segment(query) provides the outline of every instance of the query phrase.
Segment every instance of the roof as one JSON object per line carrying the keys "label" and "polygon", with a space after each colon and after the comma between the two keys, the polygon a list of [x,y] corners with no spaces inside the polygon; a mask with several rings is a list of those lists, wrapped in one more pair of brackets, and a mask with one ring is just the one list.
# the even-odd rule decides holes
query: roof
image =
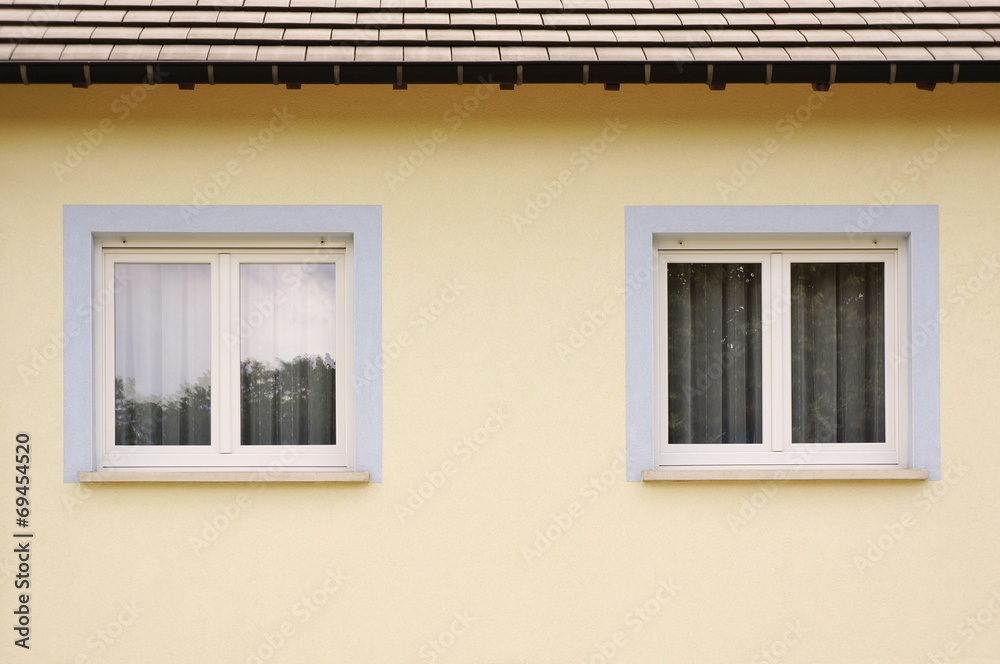
{"label": "roof", "polygon": [[822,85],[838,82],[975,82],[1000,81],[1000,2],[980,0],[53,0],[0,0],[0,82],[89,84],[151,81],[170,83],[395,83],[461,83],[482,80],[509,85],[524,83],[647,83],[807,82]]}

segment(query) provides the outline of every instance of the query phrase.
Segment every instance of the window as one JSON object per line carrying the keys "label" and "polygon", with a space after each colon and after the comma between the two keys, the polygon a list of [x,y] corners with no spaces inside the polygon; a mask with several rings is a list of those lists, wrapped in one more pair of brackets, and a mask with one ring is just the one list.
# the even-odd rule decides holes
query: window
{"label": "window", "polygon": [[906,374],[905,359],[897,352],[899,319],[905,316],[905,249],[896,238],[887,237],[851,242],[832,240],[763,240],[721,241],[668,238],[659,239],[657,305],[657,462],[662,467],[864,465],[895,467],[906,463],[905,404],[897,396],[907,388],[899,379]]}
{"label": "window", "polygon": [[277,245],[251,242],[176,247],[178,241],[106,240],[102,243],[103,273],[97,281],[107,300],[98,330],[98,458],[100,468],[265,468],[276,463],[283,469],[322,467],[348,469],[352,464],[350,329],[351,243],[329,243],[323,238]]}
{"label": "window", "polygon": [[801,477],[915,479],[940,477],[937,208],[930,206],[695,206],[625,208],[626,442],[628,480],[756,478],[803,470]]}
{"label": "window", "polygon": [[64,481],[193,481],[245,481],[249,478],[295,481],[381,481],[382,391],[381,358],[381,209],[373,206],[68,206],[64,207]]}

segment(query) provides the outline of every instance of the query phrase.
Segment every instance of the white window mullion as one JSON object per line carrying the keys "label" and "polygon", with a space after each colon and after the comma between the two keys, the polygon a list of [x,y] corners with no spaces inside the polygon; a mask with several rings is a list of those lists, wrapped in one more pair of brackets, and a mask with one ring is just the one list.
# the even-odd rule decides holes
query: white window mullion
{"label": "white window mullion", "polygon": [[240,270],[241,262],[238,256],[234,257],[230,254],[224,254],[227,267],[226,271],[229,276],[223,307],[226,311],[227,321],[227,342],[224,349],[228,359],[227,375],[230,388],[225,397],[227,412],[225,428],[228,445],[226,452],[230,453],[239,448],[241,437],[241,404],[240,400],[241,388],[241,375],[242,329],[240,303],[241,299]]}
{"label": "white window mullion", "polygon": [[241,438],[241,403],[240,399],[241,391],[241,364],[243,339],[242,334],[241,303],[241,278],[240,273],[242,261],[236,256],[230,256],[230,281],[226,304],[229,313],[230,337],[231,342],[227,349],[230,360],[230,368],[228,374],[231,378],[231,389],[227,398],[229,405],[228,433],[233,451],[239,450]]}
{"label": "white window mullion", "polygon": [[770,257],[769,271],[770,289],[768,293],[771,310],[769,318],[770,345],[765,347],[765,353],[770,352],[770,358],[765,357],[765,364],[768,368],[767,374],[770,378],[770,390],[765,385],[765,401],[771,407],[765,410],[770,417],[771,432],[768,437],[771,442],[771,451],[780,452],[784,450],[786,439],[790,434],[790,384],[790,354],[785,347],[786,340],[790,338],[790,298],[789,283],[786,277],[787,266],[781,253],[772,253]]}
{"label": "white window mullion", "polygon": [[230,254],[219,254],[218,267],[218,285],[213,291],[213,347],[214,355],[217,359],[213,374],[218,376],[218,392],[212,394],[213,437],[220,453],[229,455],[232,451],[232,438],[230,427],[232,402],[231,395],[233,390],[232,377],[232,358],[231,347],[233,343],[231,313],[228,305],[231,299],[231,287]]}

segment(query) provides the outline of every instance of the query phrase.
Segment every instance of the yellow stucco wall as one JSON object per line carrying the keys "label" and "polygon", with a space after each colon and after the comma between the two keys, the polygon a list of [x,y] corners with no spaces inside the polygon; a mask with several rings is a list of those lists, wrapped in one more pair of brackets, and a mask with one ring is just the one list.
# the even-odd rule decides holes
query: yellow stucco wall
{"label": "yellow stucco wall", "polygon": [[[1000,294],[995,277],[1000,203],[1000,87],[966,85],[919,93],[913,86],[837,86],[825,97],[804,86],[661,87],[527,87],[511,92],[470,85],[392,91],[386,87],[200,87],[0,88],[0,281],[2,285],[0,454],[0,605],[3,661],[64,662],[433,662],[460,664],[651,662],[789,662],[1000,662],[1000,458],[996,348],[1000,340]],[[193,204],[198,193],[216,204],[377,204],[383,206],[384,341],[408,331],[413,341],[388,363],[384,376],[383,483],[361,486],[101,485],[62,484],[62,363],[49,338],[62,328],[62,204]],[[623,206],[637,204],[868,204],[890,201],[940,205],[942,328],[942,483],[644,484],[626,482],[618,461],[625,448]],[[14,647],[13,445],[18,430],[33,436],[32,649]],[[562,358],[556,350],[588,313],[610,302],[609,320],[580,350]],[[456,471],[413,513],[400,518],[398,508],[447,461]],[[539,556],[527,560],[524,551],[576,501],[578,518]],[[454,445],[486,423],[494,409],[507,419],[475,454],[456,453]],[[539,195],[566,170],[564,189],[529,225],[514,222]],[[415,322],[451,279],[465,290],[432,322]],[[281,130],[260,150],[246,145],[277,113]],[[766,162],[742,183],[732,170],[769,147]],[[435,148],[412,173],[400,164],[421,144]],[[230,161],[238,172],[225,187],[210,186]],[[608,144],[597,142],[609,120],[621,129]],[[37,352],[52,356],[23,379]]]}

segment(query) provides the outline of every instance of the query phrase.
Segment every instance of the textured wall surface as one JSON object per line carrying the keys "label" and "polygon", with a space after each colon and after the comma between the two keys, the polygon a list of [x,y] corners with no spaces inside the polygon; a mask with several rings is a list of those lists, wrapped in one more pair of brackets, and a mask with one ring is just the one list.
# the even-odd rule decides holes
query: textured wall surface
{"label": "textured wall surface", "polygon": [[[995,230],[1000,203],[1000,88],[970,85],[920,92],[909,86],[842,86],[817,95],[806,86],[732,87],[721,93],[699,87],[527,87],[503,93],[494,86],[383,88],[164,87],[3,87],[0,91],[0,280],[5,305],[0,327],[0,404],[2,543],[0,547],[0,615],[14,611],[14,435],[24,430],[32,435],[31,651],[17,649],[9,626],[0,649],[6,662],[435,662],[460,664],[651,662],[854,662],[1000,662],[1000,533],[996,479],[1000,464],[995,349],[1000,339],[1000,241]],[[83,485],[62,483],[62,206],[66,204],[372,204],[383,206],[384,481],[369,485]],[[942,481],[923,483],[700,483],[652,485],[625,481],[624,207],[628,205],[874,205],[892,203],[940,205]],[[602,315],[582,344],[570,340],[599,309]]]}

